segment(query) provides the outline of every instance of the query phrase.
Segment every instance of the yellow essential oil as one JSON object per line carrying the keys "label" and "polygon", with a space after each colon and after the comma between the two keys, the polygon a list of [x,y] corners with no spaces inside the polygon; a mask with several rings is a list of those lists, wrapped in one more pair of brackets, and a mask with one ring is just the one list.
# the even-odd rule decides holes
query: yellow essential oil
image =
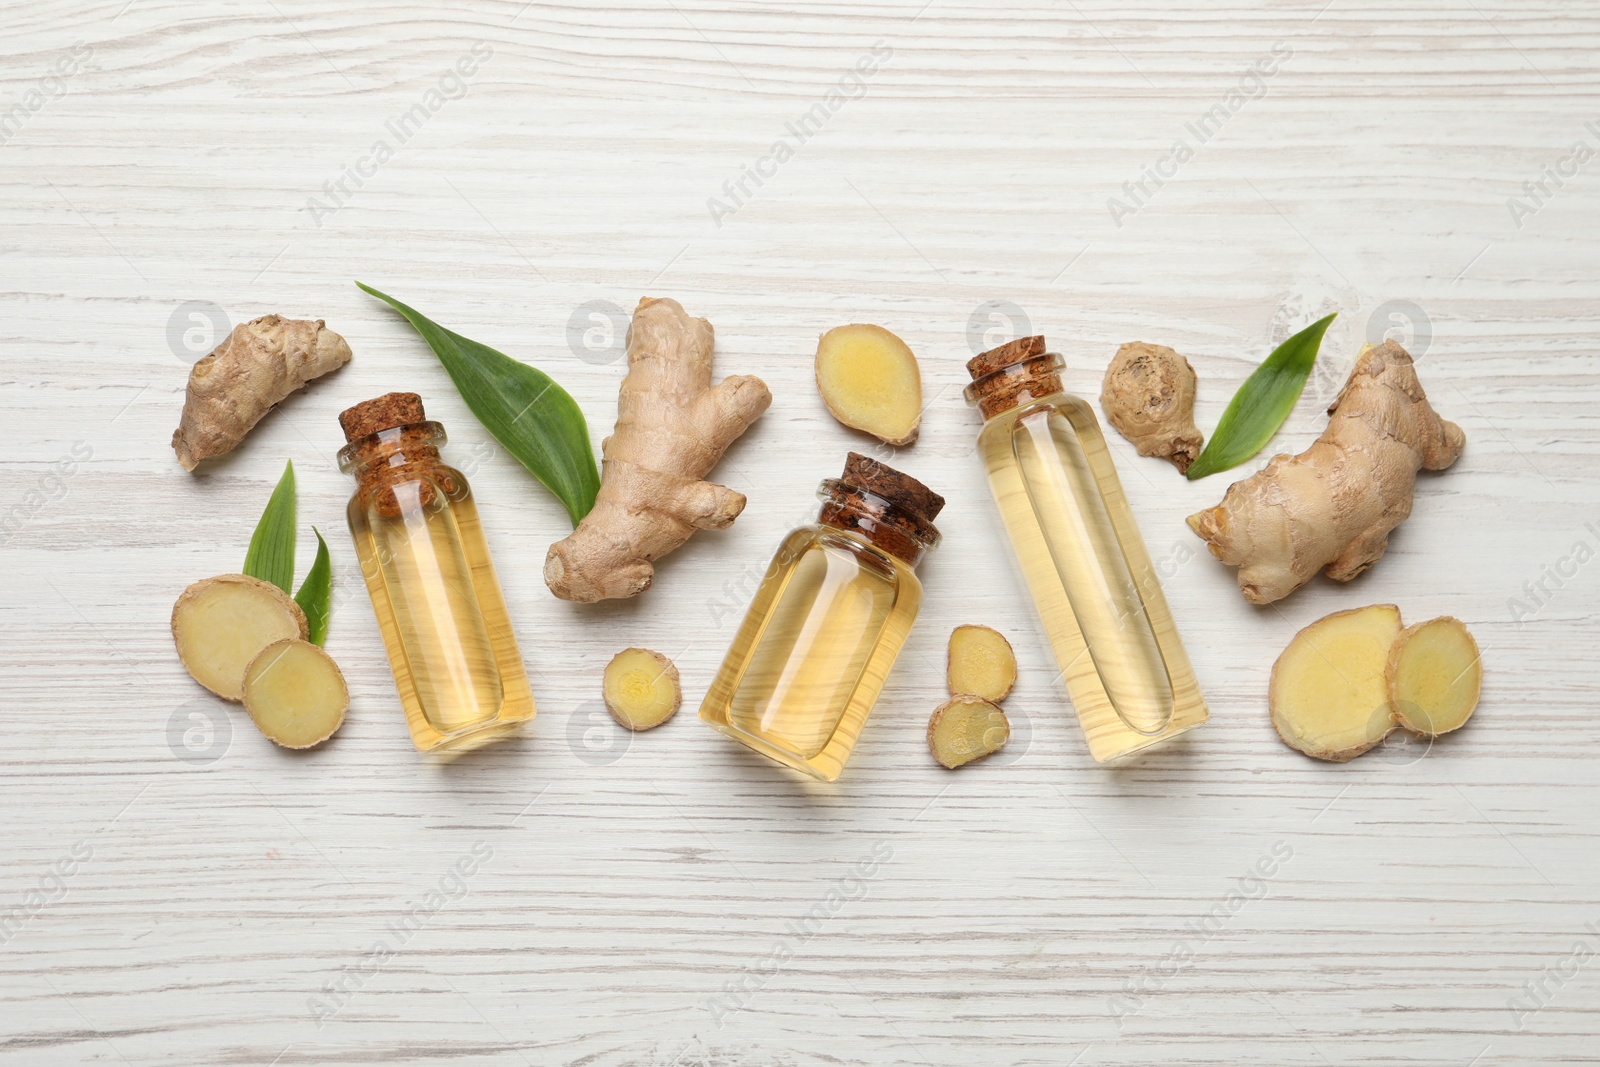
{"label": "yellow essential oil", "polygon": [[731,738],[790,767],[827,781],[838,779],[916,617],[923,589],[913,570],[939,537],[932,523],[944,500],[913,478],[852,452],[842,478],[823,481],[819,495],[824,502],[817,522],[790,532],[774,557],[701,708],[699,718]]}
{"label": "yellow essential oil", "polygon": [[396,392],[350,409],[340,416],[349,443],[339,454],[341,469],[354,474],[359,484],[347,507],[348,521],[414,744],[420,751],[464,751],[497,739],[535,716],[534,702],[469,486],[462,473],[441,463],[438,448],[447,439],[440,424],[426,421],[419,396]]}
{"label": "yellow essential oil", "polygon": [[1095,761],[1103,762],[1131,755],[1204,723],[1210,717],[1094,414],[1087,402],[1065,393],[1060,382],[1061,356],[1045,352],[1043,337],[1032,337],[984,353],[967,364],[974,380],[965,393],[986,418],[977,443],[1000,514]]}

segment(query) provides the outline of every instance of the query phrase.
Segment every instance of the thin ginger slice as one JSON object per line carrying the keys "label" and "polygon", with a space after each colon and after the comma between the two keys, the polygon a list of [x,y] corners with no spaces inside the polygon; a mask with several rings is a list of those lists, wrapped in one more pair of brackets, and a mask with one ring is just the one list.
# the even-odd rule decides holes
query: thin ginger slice
{"label": "thin ginger slice", "polygon": [[249,665],[244,682],[244,706],[252,720],[266,737],[286,749],[305,749],[318,745],[333,735],[341,726],[350,700],[346,683],[334,661],[320,648],[303,640],[290,638],[267,645]]}
{"label": "thin ginger slice", "polygon": [[922,407],[920,369],[914,354],[901,338],[883,327],[867,324],[853,324],[832,328],[819,338],[815,369],[818,391],[831,414],[844,425],[870,434],[893,446],[907,446],[917,439]]}
{"label": "thin ginger slice", "polygon": [[1402,629],[1399,608],[1385,604],[1337,612],[1315,621],[1297,633],[1274,664],[1269,687],[1269,708],[1274,727],[1285,744],[1311,757],[1343,763],[1379,744],[1394,728],[1385,673],[1391,647]]}
{"label": "thin ginger slice", "polygon": [[640,648],[630,648],[618,653],[607,665],[603,674],[603,696],[607,708],[619,724],[633,731],[648,730],[663,724],[677,712],[681,704],[681,692],[678,671],[672,662],[658,653]]}
{"label": "thin ginger slice", "polygon": [[994,703],[975,696],[961,695],[953,698],[936,709],[930,720],[927,732],[928,746],[935,760],[946,768],[953,769],[990,755],[1004,747],[1010,736],[1009,723],[1003,711]]}
{"label": "thin ginger slice", "polygon": [[1408,627],[1395,640],[1389,652],[1386,669],[1389,700],[1394,714],[1403,727],[1432,738],[1461,728],[1471,716],[1479,699],[1481,684],[1481,657],[1474,639],[1463,623],[1448,615]]}
{"label": "thin ginger slice", "polygon": [[952,631],[948,644],[947,679],[951,695],[971,695],[997,703],[1009,693],[1017,679],[1017,663],[1012,647],[1004,636],[990,627],[970,624],[959,626]]}
{"label": "thin ginger slice", "polygon": [[179,658],[194,679],[217,695],[234,702],[242,700],[246,669],[265,646],[285,638],[307,638],[308,622],[301,608],[284,591],[269,583],[240,574],[228,574],[195,582],[182,593],[173,607],[171,626]]}

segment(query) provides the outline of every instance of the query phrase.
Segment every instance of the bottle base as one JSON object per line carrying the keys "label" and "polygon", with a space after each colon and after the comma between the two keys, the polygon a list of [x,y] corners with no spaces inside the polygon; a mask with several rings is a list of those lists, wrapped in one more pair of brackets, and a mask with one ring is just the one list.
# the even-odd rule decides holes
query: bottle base
{"label": "bottle base", "polygon": [[435,733],[431,740],[413,737],[414,744],[419,751],[446,758],[453,758],[490,745],[519,731],[524,724],[531,720],[531,716],[525,719],[505,720],[492,720],[461,729],[448,734]]}
{"label": "bottle base", "polygon": [[715,730],[749,749],[785,766],[818,780],[828,782],[838,781],[844,765],[836,759],[827,759],[821,754],[809,760],[802,759],[734,726],[702,715],[701,719]]}

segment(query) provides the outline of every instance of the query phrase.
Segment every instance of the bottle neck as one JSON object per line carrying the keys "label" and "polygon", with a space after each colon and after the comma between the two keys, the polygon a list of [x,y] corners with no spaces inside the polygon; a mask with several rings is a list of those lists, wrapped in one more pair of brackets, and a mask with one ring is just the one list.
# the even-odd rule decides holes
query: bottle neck
{"label": "bottle neck", "polygon": [[915,567],[938,542],[939,534],[930,522],[882,497],[836,479],[822,481],[818,494],[823,503],[818,515],[818,523],[844,531],[854,532],[879,549]]}
{"label": "bottle neck", "polygon": [[1061,376],[1064,361],[1058,353],[1043,353],[999,368],[974,380],[963,392],[967,400],[977,406],[986,421],[1015,408],[1063,391]]}
{"label": "bottle neck", "polygon": [[[341,470],[353,474],[357,482],[356,499],[373,508],[380,517],[393,520],[418,508],[427,509],[434,506],[440,492],[448,499],[464,489],[456,475],[443,465],[438,446],[446,440],[443,428],[436,422],[418,422],[382,429],[352,441],[341,450],[338,457]],[[403,483],[416,483],[410,488],[400,492]]]}
{"label": "bottle neck", "polygon": [[338,458],[341,471],[352,474],[359,483],[382,480],[404,471],[443,464],[438,447],[446,441],[446,435],[441,425],[435,422],[420,422],[386,428],[356,439],[339,451]]}

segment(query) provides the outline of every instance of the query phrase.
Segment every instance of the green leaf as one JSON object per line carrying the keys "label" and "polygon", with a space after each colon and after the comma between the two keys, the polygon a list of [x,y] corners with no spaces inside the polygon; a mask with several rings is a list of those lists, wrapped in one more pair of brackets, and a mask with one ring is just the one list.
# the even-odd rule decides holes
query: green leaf
{"label": "green leaf", "polygon": [[1285,340],[1241,385],[1223,414],[1216,430],[1185,476],[1192,480],[1235,467],[1257,454],[1277,432],[1298,400],[1318,354],[1323,335],[1336,315],[1330,314]]}
{"label": "green leaf", "polygon": [[408,306],[358,281],[359,288],[391,305],[408,320],[434,351],[474,415],[566,508],[574,526],[592,509],[599,486],[599,477],[583,414],[574,399],[547,375],[496,350],[444,328]]}
{"label": "green leaf", "polygon": [[319,646],[323,645],[327,632],[331,598],[331,565],[329,551],[320,531],[313,527],[318,543],[317,553],[312,567],[308,573],[294,599],[307,617],[310,642]]}
{"label": "green leaf", "polygon": [[276,585],[286,593],[291,593],[294,569],[296,508],[294,471],[290,461],[272,494],[252,537],[243,568],[244,574]]}

